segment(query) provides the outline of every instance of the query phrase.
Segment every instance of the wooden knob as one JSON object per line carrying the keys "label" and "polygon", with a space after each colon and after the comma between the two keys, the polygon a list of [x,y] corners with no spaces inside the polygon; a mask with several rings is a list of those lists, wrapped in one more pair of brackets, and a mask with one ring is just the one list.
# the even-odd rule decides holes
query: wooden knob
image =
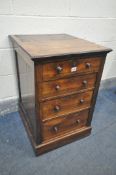
{"label": "wooden knob", "polygon": [[54,111],[59,112],[60,110],[60,108],[57,104],[54,108]]}
{"label": "wooden knob", "polygon": [[62,72],[61,71],[64,69],[60,66],[56,66],[58,67],[56,69],[58,74]]}
{"label": "wooden knob", "polygon": [[86,68],[90,68],[91,66],[91,64],[90,63],[86,63]]}
{"label": "wooden knob", "polygon": [[54,126],[53,129],[55,132],[58,132],[58,127],[56,126]]}
{"label": "wooden knob", "polygon": [[60,86],[58,85],[56,85],[55,89],[58,90],[60,89]]}
{"label": "wooden knob", "polygon": [[80,124],[80,120],[79,119],[75,121],[77,122],[75,123]]}
{"label": "wooden knob", "polygon": [[85,86],[87,85],[87,81],[85,79],[83,82],[84,87]]}
{"label": "wooden knob", "polygon": [[80,102],[81,104],[84,103],[84,99],[81,99]]}

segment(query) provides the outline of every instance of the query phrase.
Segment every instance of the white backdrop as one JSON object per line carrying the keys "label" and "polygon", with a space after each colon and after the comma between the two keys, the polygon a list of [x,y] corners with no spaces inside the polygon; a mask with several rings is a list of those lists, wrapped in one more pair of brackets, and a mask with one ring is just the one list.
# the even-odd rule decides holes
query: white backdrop
{"label": "white backdrop", "polygon": [[8,37],[9,34],[26,34],[49,33],[66,33],[83,38],[87,39],[94,42],[107,46],[113,49],[114,51],[108,55],[102,79],[106,79],[116,77],[116,0],[22,0],[24,1],[18,0],[0,0],[0,100],[4,100],[9,98],[13,98],[17,97],[16,82],[16,77],[13,52],[11,43],[9,42]]}

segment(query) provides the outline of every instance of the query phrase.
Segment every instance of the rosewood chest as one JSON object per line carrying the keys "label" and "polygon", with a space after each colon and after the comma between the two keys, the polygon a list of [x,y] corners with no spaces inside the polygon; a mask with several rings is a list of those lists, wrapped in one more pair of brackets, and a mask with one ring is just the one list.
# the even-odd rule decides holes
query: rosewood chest
{"label": "rosewood chest", "polygon": [[82,39],[76,38],[72,36],[64,34],[55,34],[51,35],[14,35],[10,36],[14,47],[16,62],[17,73],[19,94],[19,111],[28,134],[36,154],[37,155],[41,154],[58,147],[89,135],[91,132],[91,122],[95,104],[104,64],[107,53],[111,51],[111,49],[100,46]]}

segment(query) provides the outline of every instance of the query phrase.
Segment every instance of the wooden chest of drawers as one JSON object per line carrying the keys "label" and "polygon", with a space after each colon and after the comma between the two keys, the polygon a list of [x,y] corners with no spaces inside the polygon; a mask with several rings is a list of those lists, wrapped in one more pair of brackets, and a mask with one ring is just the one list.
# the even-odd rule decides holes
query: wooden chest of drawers
{"label": "wooden chest of drawers", "polygon": [[64,34],[55,34],[53,35],[16,35],[10,36],[14,47],[16,62],[18,83],[19,95],[19,110],[26,129],[36,154],[38,155],[58,147],[89,135],[91,132],[91,122],[95,104],[104,64],[107,53],[111,51],[111,49],[100,46],[82,39],[76,38],[72,36]]}

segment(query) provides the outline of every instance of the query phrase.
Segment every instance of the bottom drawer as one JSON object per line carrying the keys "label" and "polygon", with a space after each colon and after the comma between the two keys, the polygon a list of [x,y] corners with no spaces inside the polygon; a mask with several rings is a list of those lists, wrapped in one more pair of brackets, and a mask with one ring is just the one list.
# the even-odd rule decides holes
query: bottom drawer
{"label": "bottom drawer", "polygon": [[68,115],[63,117],[59,117],[54,119],[48,120],[50,121],[43,122],[43,127],[42,125],[43,130],[42,132],[43,136],[43,140],[51,139],[56,137],[67,133],[80,128],[86,125],[87,121],[88,115],[89,110],[86,110],[76,113]]}

